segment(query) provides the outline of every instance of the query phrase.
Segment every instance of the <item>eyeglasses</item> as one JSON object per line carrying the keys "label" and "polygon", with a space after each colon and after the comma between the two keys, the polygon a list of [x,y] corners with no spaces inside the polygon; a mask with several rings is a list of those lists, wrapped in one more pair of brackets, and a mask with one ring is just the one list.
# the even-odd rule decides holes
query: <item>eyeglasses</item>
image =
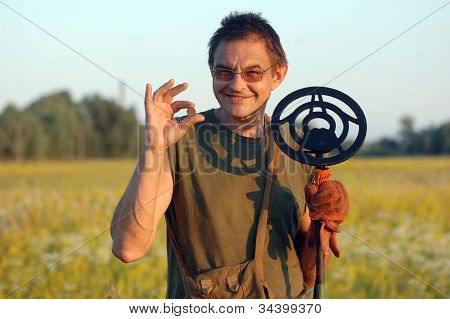
{"label": "eyeglasses", "polygon": [[211,70],[211,73],[214,78],[220,81],[229,81],[233,80],[236,74],[240,74],[244,81],[249,83],[258,82],[262,80],[264,74],[271,69],[277,65],[274,65],[265,70],[246,70],[239,72],[234,71],[236,70],[221,68],[215,68]]}

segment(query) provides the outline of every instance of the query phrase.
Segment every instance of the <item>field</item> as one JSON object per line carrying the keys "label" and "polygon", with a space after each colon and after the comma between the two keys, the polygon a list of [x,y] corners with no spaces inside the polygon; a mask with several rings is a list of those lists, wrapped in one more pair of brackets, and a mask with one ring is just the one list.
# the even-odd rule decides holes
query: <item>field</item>
{"label": "field", "polygon": [[[114,208],[126,185],[135,165],[133,160],[104,160],[106,161],[0,163],[0,298],[164,298],[166,286],[166,256],[164,227],[160,227],[156,242],[146,257],[132,264],[123,264],[112,256],[109,226]],[[334,168],[334,177],[344,182],[351,196],[351,211],[339,236],[342,258],[332,260],[326,274],[327,298],[446,298],[450,293],[450,158],[396,158],[392,159],[353,159]]]}

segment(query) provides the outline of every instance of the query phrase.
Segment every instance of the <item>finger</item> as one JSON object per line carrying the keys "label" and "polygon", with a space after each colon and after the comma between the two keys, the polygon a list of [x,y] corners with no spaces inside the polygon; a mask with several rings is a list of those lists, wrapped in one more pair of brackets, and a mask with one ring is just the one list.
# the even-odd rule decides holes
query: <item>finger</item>
{"label": "finger", "polygon": [[308,183],[305,188],[305,194],[307,198],[311,198],[314,194],[316,194],[318,190],[318,186],[317,185],[312,183]]}
{"label": "finger", "polygon": [[199,114],[196,114],[192,116],[188,116],[182,119],[179,123],[181,134],[184,135],[189,127],[190,127],[196,124],[205,120],[205,118],[203,115]]}
{"label": "finger", "polygon": [[310,209],[310,219],[313,220],[324,220],[324,214],[323,214],[320,212],[313,209]]}
{"label": "finger", "polygon": [[311,209],[310,212],[310,219],[312,220],[329,221],[329,217],[328,210],[320,210],[320,211],[317,209]]}
{"label": "finger", "polygon": [[152,98],[152,87],[150,83],[147,83],[146,87],[145,98],[145,107],[147,114],[148,112],[149,107],[153,101]]}
{"label": "finger", "polygon": [[184,118],[179,122],[180,128],[184,134],[188,128],[196,124],[205,120],[205,118],[203,115],[199,114],[196,114],[192,116],[188,116]]}
{"label": "finger", "polygon": [[341,254],[339,247],[338,248],[337,236],[335,232],[333,232],[332,234],[331,232],[330,243],[330,247],[334,255],[338,258],[342,255]]}
{"label": "finger", "polygon": [[196,114],[197,113],[195,109],[196,108],[188,108],[187,110],[187,114],[188,116],[192,116]]}
{"label": "finger", "polygon": [[174,97],[180,93],[184,91],[188,88],[188,84],[186,83],[182,83],[184,84],[180,84],[174,87],[169,89],[164,95],[164,101],[170,103],[171,103]]}
{"label": "finger", "polygon": [[321,205],[317,206],[314,206],[313,214],[311,214],[311,219],[318,220],[324,220],[328,221],[331,220],[337,220],[341,218],[340,213],[337,207],[338,206],[333,205],[333,203],[331,203]]}
{"label": "finger", "polygon": [[338,200],[339,196],[337,192],[335,190],[331,189],[321,189],[319,188],[318,192],[313,196],[311,197],[310,201],[313,206],[317,206],[335,202]]}
{"label": "finger", "polygon": [[322,223],[320,231],[320,236],[321,248],[324,255],[326,256],[330,254],[330,250],[329,243],[331,233],[326,230],[325,229],[325,223]]}
{"label": "finger", "polygon": [[340,227],[336,221],[327,221],[326,224],[326,229],[327,229],[332,232],[340,232]]}
{"label": "finger", "polygon": [[318,193],[321,193],[325,191],[332,191],[334,194],[334,198],[338,198],[347,196],[347,193],[345,188],[341,182],[339,181],[333,180],[329,180],[331,181],[326,181],[320,184],[319,187]]}
{"label": "finger", "polygon": [[193,109],[195,106],[195,104],[189,101],[177,101],[171,104],[171,106],[174,114],[175,113],[176,113],[182,109]]}
{"label": "finger", "polygon": [[332,202],[321,205],[316,206],[312,206],[312,212],[313,210],[315,215],[320,215],[318,214],[325,216],[327,219],[332,220],[341,220],[345,219],[348,214],[348,207],[342,204],[342,200],[338,200],[333,202]]}
{"label": "finger", "polygon": [[170,80],[164,84],[156,91],[155,92],[153,96],[153,101],[162,101],[163,98],[167,91],[173,86],[174,82],[174,80],[172,79]]}

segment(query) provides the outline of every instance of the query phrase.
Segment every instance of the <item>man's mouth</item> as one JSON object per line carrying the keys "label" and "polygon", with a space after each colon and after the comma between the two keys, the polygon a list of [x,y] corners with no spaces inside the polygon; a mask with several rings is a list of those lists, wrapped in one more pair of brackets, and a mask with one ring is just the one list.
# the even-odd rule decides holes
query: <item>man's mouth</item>
{"label": "man's mouth", "polygon": [[250,96],[233,95],[225,94],[226,96],[234,102],[241,102],[245,101],[250,98],[252,97]]}

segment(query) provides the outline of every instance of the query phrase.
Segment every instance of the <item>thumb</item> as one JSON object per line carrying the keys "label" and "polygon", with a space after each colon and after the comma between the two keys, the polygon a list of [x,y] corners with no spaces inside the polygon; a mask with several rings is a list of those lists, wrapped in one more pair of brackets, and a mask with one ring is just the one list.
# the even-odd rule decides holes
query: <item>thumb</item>
{"label": "thumb", "polygon": [[182,119],[179,123],[180,131],[181,131],[181,135],[184,135],[189,127],[190,127],[196,124],[205,120],[205,118],[203,115],[199,114],[195,114],[195,115],[188,116]]}

